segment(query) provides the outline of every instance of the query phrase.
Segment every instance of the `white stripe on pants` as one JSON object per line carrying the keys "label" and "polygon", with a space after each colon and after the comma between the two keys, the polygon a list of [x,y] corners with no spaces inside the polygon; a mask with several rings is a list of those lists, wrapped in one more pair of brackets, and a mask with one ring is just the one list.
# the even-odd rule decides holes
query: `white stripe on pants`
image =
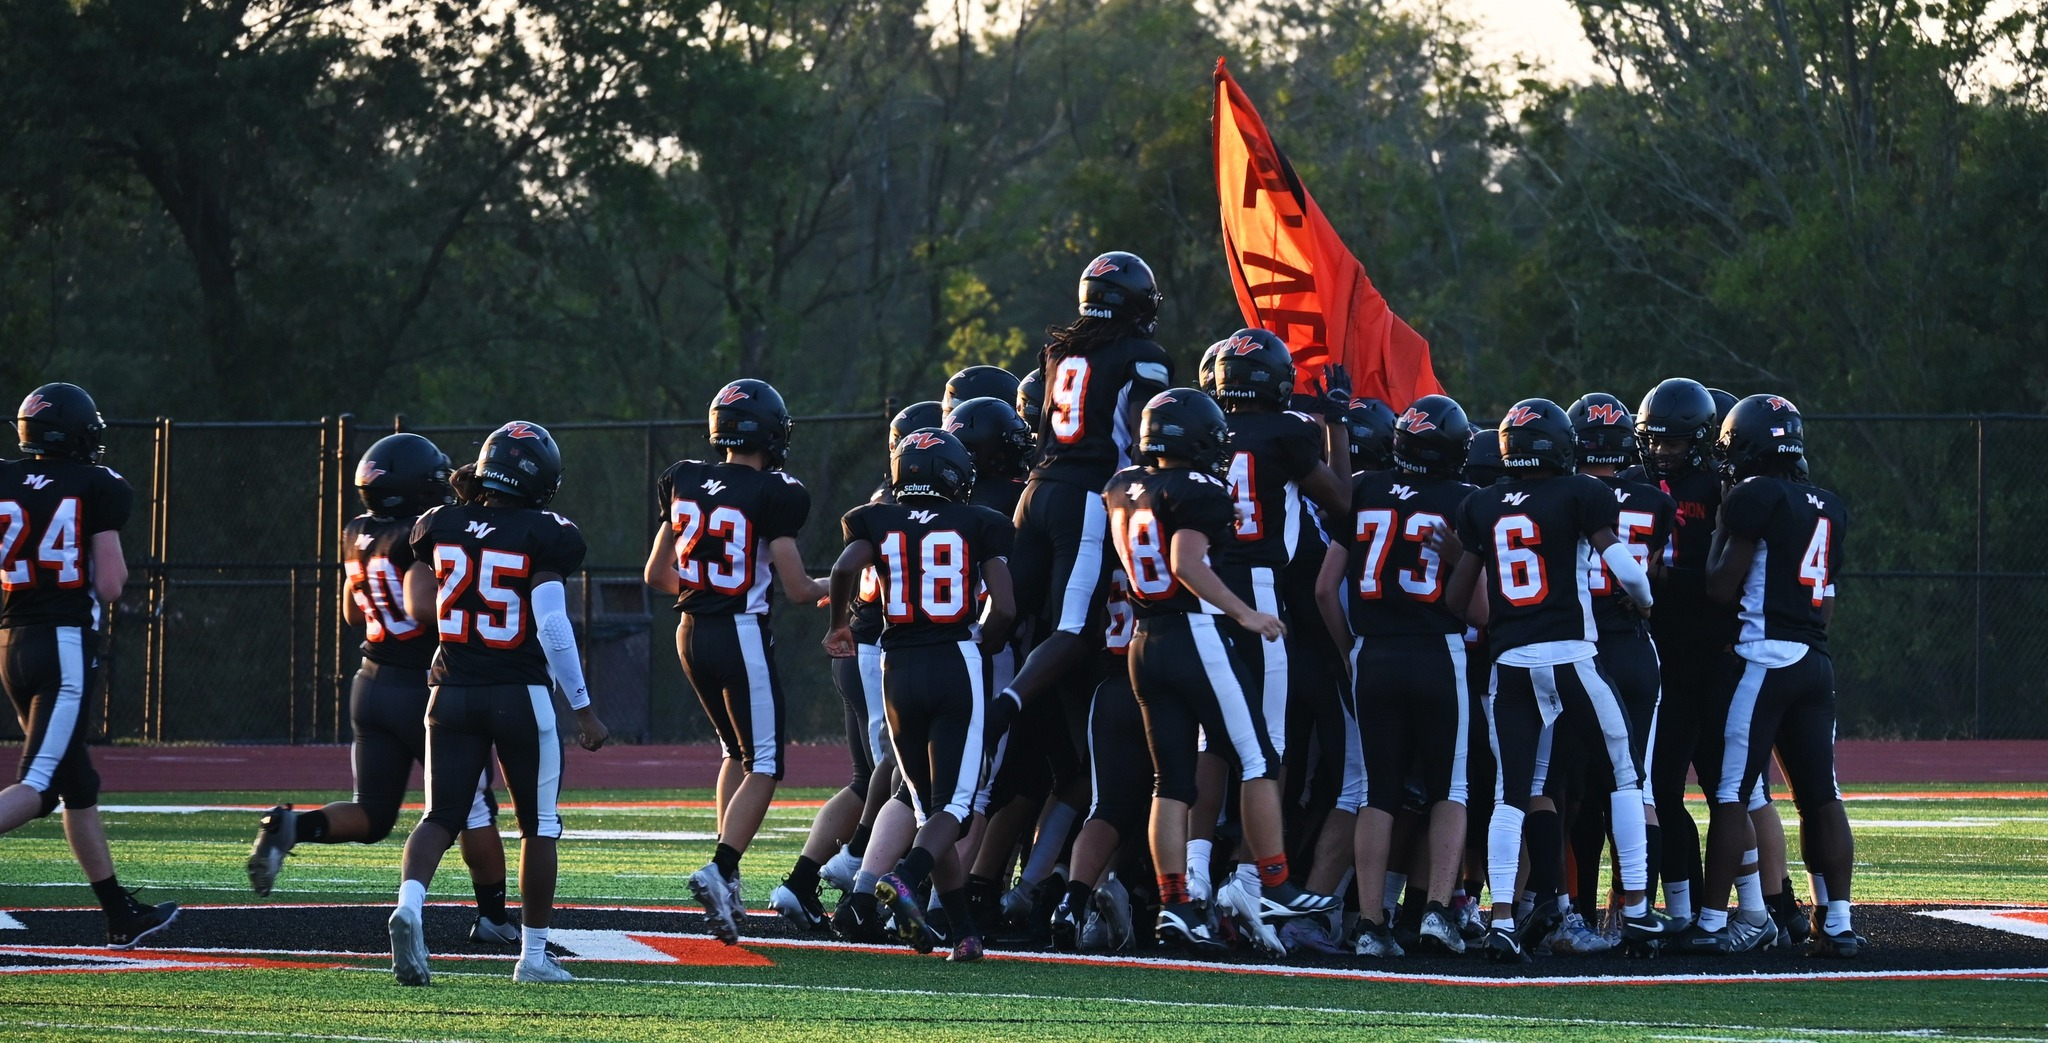
{"label": "white stripe on pants", "polygon": [[562,751],[555,720],[555,712],[548,685],[527,685],[537,732],[538,754],[534,796],[536,835],[542,837],[559,838],[563,832],[559,814],[559,796],[562,768]]}
{"label": "white stripe on pants", "polygon": [[1064,591],[1060,592],[1061,608],[1056,628],[1060,632],[1078,635],[1085,629],[1097,586],[1101,582],[1102,562],[1102,546],[1108,523],[1102,496],[1098,491],[1084,491],[1081,541]]}
{"label": "white stripe on pants", "polygon": [[68,750],[76,731],[83,706],[83,690],[85,671],[81,628],[59,626],[52,628],[55,637],[60,675],[57,697],[41,742],[30,761],[21,783],[40,793],[47,793],[54,784],[54,773]]}
{"label": "white stripe on pants", "polygon": [[749,690],[750,724],[749,731],[753,749],[752,773],[774,776],[781,770],[777,755],[779,744],[777,732],[776,709],[767,651],[761,630],[761,616],[749,613],[733,615],[736,638],[745,663]]}
{"label": "white stripe on pants", "polygon": [[1234,669],[1228,651],[1212,617],[1202,614],[1190,614],[1187,618],[1190,633],[1215,696],[1230,740],[1239,757],[1242,780],[1262,778],[1268,772],[1264,752],[1258,740],[1257,727]]}
{"label": "white stripe on pants", "polygon": [[[1269,741],[1277,756],[1284,757],[1287,728],[1287,705],[1290,697],[1287,642],[1283,641],[1261,641],[1260,648],[1263,664],[1261,700]],[[1254,566],[1250,571],[1253,595],[1253,607],[1259,612],[1276,616],[1280,615],[1280,605],[1276,590],[1274,569]],[[1258,635],[1248,635],[1249,640],[1259,641]]]}

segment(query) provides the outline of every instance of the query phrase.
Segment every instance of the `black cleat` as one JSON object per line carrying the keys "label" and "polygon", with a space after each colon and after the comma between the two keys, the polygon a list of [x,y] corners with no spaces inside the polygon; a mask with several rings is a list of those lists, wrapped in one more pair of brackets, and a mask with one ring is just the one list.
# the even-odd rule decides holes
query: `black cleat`
{"label": "black cleat", "polygon": [[1160,945],[1178,947],[1197,957],[1210,958],[1229,952],[1228,947],[1213,937],[1196,906],[1192,902],[1164,905],[1158,914],[1156,934]]}
{"label": "black cleat", "polygon": [[1862,948],[1868,944],[1866,939],[1851,930],[1846,930],[1838,934],[1829,933],[1823,929],[1812,935],[1810,953],[1815,956],[1843,959],[1853,959],[1858,957]]}
{"label": "black cleat", "polygon": [[135,902],[134,891],[128,891],[124,897],[125,908],[107,913],[108,935],[108,947],[117,950],[129,950],[171,924],[178,916],[180,909],[176,902],[167,902],[151,906]]}
{"label": "black cleat", "polygon": [[1502,927],[1491,927],[1480,944],[1493,962],[1500,963],[1520,964],[1530,962],[1530,958],[1525,952],[1515,933]]}
{"label": "black cleat", "polygon": [[1050,928],[1052,948],[1057,951],[1068,952],[1076,951],[1080,927],[1078,914],[1071,908],[1066,900],[1062,900],[1052,913]]}

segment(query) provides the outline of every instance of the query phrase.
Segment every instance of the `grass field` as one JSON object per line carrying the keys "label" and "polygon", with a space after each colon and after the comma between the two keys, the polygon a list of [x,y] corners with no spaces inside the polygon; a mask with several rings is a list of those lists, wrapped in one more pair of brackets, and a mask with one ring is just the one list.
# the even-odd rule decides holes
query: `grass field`
{"label": "grass field", "polygon": [[[102,803],[125,883],[189,906],[179,922],[133,956],[233,968],[65,972],[85,960],[98,915],[35,912],[91,904],[54,821],[39,822],[0,841],[0,905],[25,927],[0,931],[0,969],[48,971],[0,974],[0,1039],[618,1040],[1069,1039],[1729,1040],[2048,1039],[2048,976],[1796,980],[1864,967],[1781,955],[1767,966],[1774,979],[1510,987],[1104,963],[992,960],[965,968],[914,956],[780,941],[732,950],[677,936],[698,930],[685,914],[647,912],[648,939],[676,957],[667,963],[568,960],[582,982],[564,987],[513,986],[509,958],[435,938],[435,987],[398,989],[376,947],[377,909],[292,909],[313,904],[388,905],[396,888],[398,844],[300,847],[269,900],[249,894],[242,868],[256,815],[208,808],[269,803],[259,794],[108,795]],[[1902,797],[1857,800],[1859,902],[2021,906],[2048,893],[2048,797],[1969,797],[1916,786]],[[687,905],[686,876],[709,857],[708,809],[601,805],[704,800],[702,791],[573,792],[566,819],[561,899],[565,906],[642,908]],[[2028,967],[2048,975],[2048,941],[1955,924],[1940,936],[1968,968]],[[759,909],[795,854],[812,812],[777,810],[747,861],[747,901]],[[1641,973],[1712,977],[1730,969],[1711,961],[1643,960]],[[452,855],[435,884],[432,902],[466,903],[468,880]],[[556,927],[571,930],[624,914],[589,908],[562,912]],[[1911,927],[1872,939],[1893,955],[1920,943]],[[1549,978],[1579,974],[1570,959],[1539,960],[1527,974]],[[1370,969],[1435,975],[1441,962],[1409,960]]]}

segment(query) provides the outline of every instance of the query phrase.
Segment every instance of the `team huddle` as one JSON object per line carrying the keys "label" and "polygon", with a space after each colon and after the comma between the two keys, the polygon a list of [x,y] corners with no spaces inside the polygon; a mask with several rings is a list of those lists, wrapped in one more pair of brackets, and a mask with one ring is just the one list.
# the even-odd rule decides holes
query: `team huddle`
{"label": "team huddle", "polygon": [[[1519,401],[1490,429],[1442,394],[1397,404],[1353,396],[1341,366],[1300,381],[1287,345],[1266,329],[1242,329],[1208,347],[1188,388],[1154,335],[1161,297],[1141,258],[1109,252],[1083,270],[1077,321],[1052,330],[1031,375],[971,366],[890,423],[887,479],[839,520],[843,547],[826,578],[807,575],[798,549],[811,495],[785,467],[792,425],[780,394],[762,380],[734,380],[710,402],[708,458],[677,462],[656,479],[660,518],[643,579],[675,600],[677,656],[722,744],[714,853],[688,883],[716,938],[737,945],[746,929],[739,870],[784,777],[785,709],[772,614],[824,607],[853,778],[825,802],[769,905],[801,930],[979,960],[986,941],[1066,950],[1395,957],[1476,951],[1498,962],[1591,953],[1733,953],[1780,945],[1853,958],[1852,841],[1834,777],[1834,680],[1826,640],[1847,515],[1838,496],[1808,481],[1801,415],[1781,396],[1733,397],[1679,377],[1657,384],[1634,412],[1611,394]],[[356,474],[367,512],[347,526],[345,611],[366,633],[353,696],[355,799],[265,814],[247,868],[256,893],[268,894],[296,844],[378,841],[393,830],[413,762],[426,763],[427,812],[408,838],[389,939],[400,984],[431,981],[420,909],[439,860],[458,841],[477,894],[473,941],[519,947],[516,981],[571,980],[549,949],[563,759],[552,692],[565,696],[586,749],[608,739],[582,674],[561,585],[586,554],[576,525],[548,509],[564,463],[544,428],[515,420],[459,470],[425,437],[398,433],[371,446]],[[33,395],[20,414],[25,462],[79,491],[1,501],[0,673],[28,733],[22,783],[0,794],[0,832],[64,804],[74,847],[107,908],[111,944],[132,944],[176,916],[175,905],[142,906],[116,884],[91,812],[98,784],[75,731],[79,642],[120,561],[99,543],[126,519],[128,487],[76,445],[30,438]],[[1813,915],[1795,897],[1768,771],[1774,754],[1799,814]],[[522,835],[518,923],[508,910],[492,753]],[[70,573],[27,550],[52,525],[72,524]],[[1708,798],[1706,842],[1684,803],[1689,768]]]}

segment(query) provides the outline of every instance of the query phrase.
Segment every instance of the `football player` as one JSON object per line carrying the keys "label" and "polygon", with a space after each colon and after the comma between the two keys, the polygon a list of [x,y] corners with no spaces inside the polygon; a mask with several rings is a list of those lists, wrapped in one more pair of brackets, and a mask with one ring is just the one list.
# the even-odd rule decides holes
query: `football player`
{"label": "football player", "polygon": [[[932,944],[915,888],[932,881],[954,933],[950,961],[980,960],[983,944],[966,902],[965,877],[955,846],[980,784],[984,745],[984,651],[1003,647],[1015,614],[1006,561],[1012,537],[1012,524],[998,512],[968,503],[975,477],[970,456],[955,436],[930,428],[910,434],[897,443],[892,462],[893,502],[857,507],[842,519],[846,545],[831,574],[833,624],[825,643],[830,655],[850,654],[853,639],[847,625],[853,591],[863,570],[877,567],[886,619],[882,636],[885,703],[897,762],[920,822],[916,842],[902,862],[875,884],[876,899],[893,910],[900,936],[927,952]],[[975,638],[976,589],[985,591],[988,605]]]}
{"label": "football player", "polygon": [[[1719,748],[1717,779],[1709,789],[1710,816],[1705,887],[1697,933],[1722,935],[1721,951],[1740,951],[1776,937],[1776,924],[1765,912],[1748,809],[1775,746],[1804,825],[1804,856],[1814,881],[1819,928],[1813,935],[1814,952],[1844,958],[1857,956],[1863,941],[1853,930],[1850,904],[1853,840],[1835,780],[1833,747],[1836,724],[1834,673],[1826,642],[1848,518],[1839,496],[1800,479],[1798,460],[1804,453],[1803,421],[1794,404],[1779,396],[1755,395],[1728,410],[1714,452],[1730,487],[1723,501],[1707,570],[1707,594],[1716,601],[1738,606],[1740,624],[1733,661],[1725,661],[1721,687],[1732,692]],[[1741,914],[1731,919],[1725,907],[1731,879],[1740,893]]]}
{"label": "football player", "polygon": [[1144,463],[1115,473],[1104,492],[1116,549],[1130,582],[1137,627],[1127,657],[1133,690],[1143,711],[1156,778],[1149,836],[1162,898],[1157,930],[1161,940],[1203,954],[1220,950],[1190,898],[1186,878],[1186,817],[1196,795],[1197,727],[1231,750],[1240,775],[1243,826],[1261,878],[1261,919],[1327,914],[1338,900],[1304,891],[1290,880],[1282,835],[1276,757],[1262,718],[1249,703],[1215,616],[1227,615],[1256,640],[1277,642],[1285,629],[1278,617],[1247,604],[1226,586],[1207,563],[1209,546],[1234,537],[1232,499],[1217,473],[1227,467],[1229,427],[1219,407],[1201,392],[1180,387],[1153,396],[1143,409],[1137,452]]}
{"label": "football player", "polygon": [[597,751],[609,737],[585,684],[562,580],[582,566],[588,546],[573,522],[545,508],[558,490],[563,468],[558,447],[545,428],[514,420],[485,437],[474,469],[480,495],[474,502],[433,507],[417,520],[411,536],[412,563],[404,579],[406,604],[434,606],[439,645],[431,669],[427,714],[426,813],[407,839],[397,908],[388,921],[394,973],[400,985],[428,985],[431,980],[422,925],[422,905],[439,861],[468,820],[479,780],[494,751],[515,804],[521,835],[522,953],[512,976],[518,982],[565,982],[573,977],[546,950],[556,886],[562,753],[549,681],[560,688],[576,715],[581,746]]}
{"label": "football player", "polygon": [[1370,397],[1354,398],[1344,418],[1350,452],[1350,473],[1383,471],[1393,467],[1392,447],[1396,431],[1397,417],[1385,403]]}
{"label": "football player", "polygon": [[91,397],[75,384],[54,383],[41,386],[23,400],[17,412],[18,440],[27,459],[0,465],[0,634],[0,687],[6,688],[25,738],[17,781],[0,792],[0,835],[53,812],[63,803],[65,836],[106,917],[108,946],[126,951],[170,924],[178,916],[178,904],[143,905],[119,884],[97,805],[100,781],[85,746],[85,697],[97,667],[97,633],[104,609],[116,603],[128,577],[119,536],[132,508],[133,490],[119,474],[99,463],[105,426]]}
{"label": "football player", "polygon": [[1103,924],[1103,947],[1116,952],[1131,947],[1132,933],[1129,892],[1113,876],[1104,880],[1124,841],[1143,831],[1146,817],[1147,763],[1126,754],[1145,741],[1144,721],[1131,687],[1126,658],[1135,620],[1130,601],[1128,575],[1113,565],[1107,602],[1103,675],[1092,697],[1088,721],[1091,774],[1091,807],[1074,844],[1067,890],[1053,914],[1050,936],[1055,949],[1074,950],[1085,937],[1084,921]]}
{"label": "football player", "polygon": [[1000,367],[987,365],[965,367],[947,380],[941,400],[942,414],[948,418],[961,403],[977,398],[990,397],[1012,404],[1018,395],[1021,383],[1018,377]]}
{"label": "football player", "polygon": [[990,732],[1001,735],[1026,701],[1034,701],[1088,662],[1092,640],[1083,633],[1102,602],[1103,540],[1107,534],[1102,485],[1128,461],[1139,412],[1147,400],[1167,387],[1172,369],[1166,351],[1152,339],[1162,298],[1150,267],[1137,255],[1120,251],[1101,254],[1084,267],[1077,288],[1079,318],[1069,325],[1048,330],[1050,342],[1040,351],[1045,403],[1038,422],[1038,455],[1016,514],[1017,533],[1014,560],[1020,614],[1042,619],[1037,643],[1009,686],[1001,690],[991,709]]}
{"label": "football player", "polygon": [[1449,589],[1450,604],[1463,607],[1482,578],[1488,582],[1484,619],[1494,660],[1489,727],[1498,768],[1496,802],[1489,829],[1488,861],[1495,902],[1485,945],[1496,960],[1518,963],[1527,959],[1516,929],[1512,888],[1523,846],[1523,824],[1533,795],[1543,793],[1548,763],[1542,737],[1550,727],[1575,730],[1587,738],[1591,753],[1605,758],[1615,779],[1611,808],[1624,895],[1624,934],[1643,941],[1675,931],[1675,921],[1651,908],[1646,898],[1646,853],[1640,769],[1634,754],[1627,713],[1596,662],[1598,633],[1590,608],[1589,576],[1597,555],[1643,613],[1654,604],[1647,574],[1614,532],[1618,511],[1612,492],[1596,479],[1575,474],[1575,441],[1569,416],[1556,402],[1524,399],[1510,409],[1499,425],[1502,462],[1510,478],[1468,497],[1460,509],[1455,535],[1469,553],[1458,560]]}
{"label": "football player", "polygon": [[[452,501],[450,460],[433,442],[418,434],[398,433],[376,441],[359,460],[355,482],[366,512],[347,522],[342,533],[346,580],[342,594],[342,614],[350,625],[364,627],[363,660],[351,688],[353,798],[301,813],[282,803],[264,815],[246,868],[254,892],[269,895],[286,856],[299,844],[377,843],[390,834],[396,822],[414,763],[425,763],[428,674],[439,643],[425,605],[408,605],[403,599],[404,578],[412,565],[411,532],[419,514]],[[496,807],[486,769],[460,837],[463,858],[470,871],[479,910],[469,936],[479,942],[511,944],[520,938],[506,914],[504,845],[495,823]]]}
{"label": "football player", "polygon": [[784,769],[784,701],[768,619],[771,588],[778,576],[785,596],[795,605],[812,605],[828,595],[829,587],[805,574],[796,539],[810,511],[810,495],[798,479],[780,470],[787,456],[791,421],[779,392],[764,381],[744,378],[727,384],[713,398],[709,408],[709,442],[724,455],[713,461],[683,460],[669,467],[657,481],[661,523],[644,569],[644,580],[658,591],[677,596],[677,647],[682,666],[724,747],[717,783],[717,842],[712,862],[690,876],[692,894],[705,909],[711,933],[727,944],[736,944],[743,905],[738,863],[763,822]]}
{"label": "football player", "polygon": [[1360,912],[1355,954],[1379,957],[1405,954],[1380,914],[1391,895],[1383,894],[1396,815],[1403,809],[1412,770],[1419,772],[1428,816],[1426,903],[1418,944],[1451,954],[1466,949],[1453,915],[1442,901],[1452,895],[1465,840],[1468,782],[1465,771],[1470,728],[1464,624],[1444,595],[1452,567],[1428,541],[1437,529],[1448,529],[1472,487],[1459,480],[1472,428],[1461,406],[1444,395],[1418,398],[1397,421],[1392,450],[1394,471],[1360,473],[1353,479],[1347,525],[1327,553],[1317,592],[1331,637],[1351,648],[1358,735],[1364,754],[1366,793],[1353,840]]}

